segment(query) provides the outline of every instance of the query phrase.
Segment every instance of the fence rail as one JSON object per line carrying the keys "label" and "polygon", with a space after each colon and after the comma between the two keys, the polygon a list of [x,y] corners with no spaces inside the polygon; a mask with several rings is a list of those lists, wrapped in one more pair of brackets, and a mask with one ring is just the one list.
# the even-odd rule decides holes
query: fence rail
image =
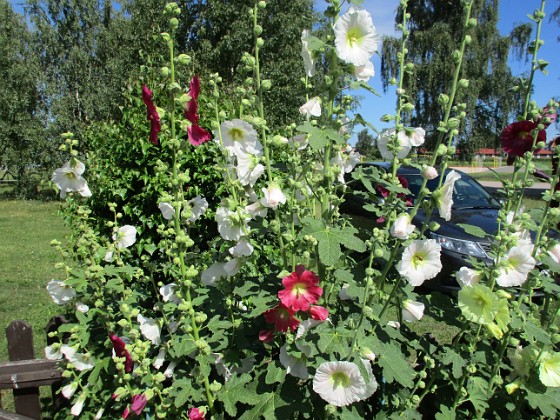
{"label": "fence rail", "polygon": [[[0,399],[0,420],[26,420],[42,418],[40,401],[39,386],[51,386],[53,398],[53,410],[65,403],[58,393],[61,376],[61,372],[55,361],[43,359],[35,359],[32,328],[27,322],[19,320],[10,323],[6,330],[6,335],[8,343],[8,353],[10,361],[6,362],[0,362],[0,389],[12,389],[14,398],[15,414],[2,409],[2,404]],[[47,333],[57,328],[60,324],[65,322],[64,318],[57,317],[52,319],[46,327]]]}

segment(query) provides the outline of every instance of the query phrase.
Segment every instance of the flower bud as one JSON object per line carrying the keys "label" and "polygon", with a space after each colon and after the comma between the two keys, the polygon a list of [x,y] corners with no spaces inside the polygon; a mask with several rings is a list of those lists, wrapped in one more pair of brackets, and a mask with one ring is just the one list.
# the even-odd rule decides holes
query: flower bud
{"label": "flower bud", "polygon": [[465,44],[467,45],[471,44],[472,40],[471,36],[470,35],[466,35],[465,38]]}
{"label": "flower bud", "polygon": [[385,114],[379,119],[383,122],[388,122],[392,121],[395,117],[389,114]]}
{"label": "flower bud", "polygon": [[270,90],[272,86],[272,83],[270,79],[266,79],[261,82],[261,88],[266,91]]}
{"label": "flower bud", "polygon": [[465,89],[469,87],[469,80],[467,79],[460,79],[458,83],[460,88],[464,88]]}
{"label": "flower bud", "polygon": [[427,166],[427,165],[422,168],[422,175],[424,179],[429,180],[435,179],[438,175],[437,170],[432,166]]}
{"label": "flower bud", "polygon": [[477,19],[473,18],[470,18],[467,23],[467,27],[469,28],[473,28],[477,26]]}
{"label": "flower bud", "polygon": [[174,17],[170,19],[170,27],[174,30],[178,28],[179,22],[177,18]]}
{"label": "flower bud", "polygon": [[169,42],[171,38],[169,34],[164,32],[160,34],[160,35],[164,41]]}
{"label": "flower bud", "polygon": [[263,30],[262,26],[256,24],[253,30],[254,35],[258,37],[259,36],[262,34]]}
{"label": "flower bud", "polygon": [[160,75],[163,77],[168,77],[170,73],[170,71],[168,67],[162,67],[160,70]]}
{"label": "flower bud", "polygon": [[259,37],[256,42],[257,46],[258,47],[260,48],[264,46],[264,41],[263,39]]}
{"label": "flower bud", "polygon": [[454,50],[452,54],[453,63],[458,64],[461,62],[462,56],[461,52],[458,50]]}
{"label": "flower bud", "polygon": [[188,65],[190,64],[192,60],[190,56],[186,54],[180,54],[177,58],[177,62],[180,64],[184,65]]}
{"label": "flower bud", "polygon": [[261,9],[265,9],[267,4],[266,1],[262,0],[260,2],[259,0],[258,7]]}

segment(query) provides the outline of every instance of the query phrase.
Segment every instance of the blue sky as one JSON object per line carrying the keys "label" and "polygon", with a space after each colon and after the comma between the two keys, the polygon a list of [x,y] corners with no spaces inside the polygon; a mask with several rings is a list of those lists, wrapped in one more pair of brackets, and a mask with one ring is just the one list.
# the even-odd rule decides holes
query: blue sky
{"label": "blue sky", "polygon": [[[547,4],[546,15],[541,32],[541,37],[545,42],[539,52],[538,57],[550,62],[548,69],[548,77],[539,72],[534,79],[534,92],[532,97],[540,106],[544,106],[552,96],[560,99],[560,63],[558,59],[558,48],[560,44],[556,39],[560,34],[560,26],[555,22],[549,22],[549,16],[560,4],[560,0],[549,0]],[[395,92],[393,88],[384,95],[379,75],[380,65],[380,58],[377,54],[372,60],[377,74],[368,83],[383,96],[377,97],[367,92],[358,92],[363,98],[361,108],[358,112],[379,130],[389,127],[389,125],[380,121],[382,114],[395,114]],[[527,15],[540,7],[541,0],[500,0],[499,23],[498,27],[502,35],[509,34],[515,25],[529,22]],[[362,7],[371,13],[374,25],[380,35],[397,35],[394,26],[394,16],[400,0],[364,0]],[[530,63],[523,63],[510,63],[514,75],[520,75],[530,69]],[[547,131],[549,139],[558,134],[559,130],[555,125],[551,125]]]}

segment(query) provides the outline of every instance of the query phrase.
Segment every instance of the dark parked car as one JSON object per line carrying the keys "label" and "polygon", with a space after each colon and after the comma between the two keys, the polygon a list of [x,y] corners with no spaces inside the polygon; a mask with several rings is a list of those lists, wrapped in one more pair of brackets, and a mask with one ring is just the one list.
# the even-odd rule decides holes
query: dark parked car
{"label": "dark parked car", "polygon": [[[480,184],[467,174],[460,171],[455,171],[461,175],[460,179],[455,182],[453,194],[453,204],[450,221],[446,221],[439,216],[437,209],[432,213],[431,220],[437,222],[440,226],[436,232],[427,231],[427,236],[437,241],[442,249],[441,261],[443,266],[442,270],[437,277],[423,284],[427,288],[452,291],[459,288],[454,275],[462,266],[473,267],[469,260],[472,257],[490,266],[493,262],[488,253],[492,236],[498,229],[497,219],[500,203]],[[364,210],[363,206],[367,200],[357,195],[351,195],[347,200],[343,208],[344,212],[350,215],[357,225],[374,227],[376,217],[371,213]],[[408,188],[412,195],[408,200],[416,201],[423,179],[419,170],[411,167],[401,167],[396,174],[408,180]],[[480,228],[488,234],[484,239],[467,233],[457,224],[469,224]],[[390,163],[365,163],[361,165],[364,169],[369,166],[373,166],[385,171],[389,171]],[[413,220],[414,225],[419,228],[427,217],[420,209]],[[439,177],[427,182],[427,187],[433,191],[439,184]],[[349,182],[350,187],[354,190],[363,190],[363,186],[358,182]],[[451,171],[447,169],[445,176]],[[382,200],[380,194],[377,199]]]}

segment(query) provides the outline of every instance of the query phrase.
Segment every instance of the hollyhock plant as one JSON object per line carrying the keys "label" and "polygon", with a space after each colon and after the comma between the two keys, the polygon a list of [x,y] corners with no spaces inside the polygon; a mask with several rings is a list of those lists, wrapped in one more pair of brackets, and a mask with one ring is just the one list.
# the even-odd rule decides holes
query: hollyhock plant
{"label": "hollyhock plant", "polygon": [[208,131],[201,127],[197,123],[187,127],[187,131],[189,142],[194,146],[198,146],[211,140],[212,136]]}
{"label": "hollyhock plant", "polygon": [[80,395],[72,406],[70,411],[73,416],[80,416],[83,410],[87,395],[86,393],[85,393],[80,394]]}
{"label": "hollyhock plant", "polygon": [[260,202],[262,206],[270,208],[275,209],[281,204],[286,204],[286,197],[278,185],[273,183],[266,188],[263,187],[262,190],[264,197],[262,197]]}
{"label": "hollyhock plant", "polygon": [[193,223],[199,219],[203,214],[205,214],[208,209],[209,204],[205,198],[199,195],[187,201],[187,203],[191,208],[191,215],[186,219],[188,223]]}
{"label": "hollyhock plant", "polygon": [[402,315],[403,320],[407,322],[412,322],[421,320],[424,314],[425,307],[424,303],[413,301],[409,299],[403,302]]}
{"label": "hollyhock plant", "polygon": [[457,273],[456,272],[456,277],[457,281],[461,287],[467,287],[471,286],[480,282],[480,278],[481,276],[479,271],[466,267],[461,267]]}
{"label": "hollyhock plant", "polygon": [[295,331],[299,325],[300,321],[294,317],[294,310],[288,307],[281,303],[277,306],[264,312],[265,319],[267,323],[274,324],[275,331],[286,332],[289,330]]}
{"label": "hollyhock plant", "polygon": [[436,178],[437,178],[438,174],[437,170],[432,166],[424,165],[422,169],[422,177],[427,180],[432,180]]}
{"label": "hollyhock plant", "polygon": [[409,245],[405,249],[403,253],[402,258],[397,264],[397,270],[401,275],[405,277],[410,284],[415,287],[422,285],[425,281],[433,278],[441,271],[442,267],[441,258],[441,246],[433,239],[415,240]]}
{"label": "hollyhock plant", "polygon": [[339,18],[334,26],[336,52],[338,57],[345,62],[358,66],[363,66],[367,64],[373,54],[377,51],[379,39],[372,21],[371,15],[368,11],[351,8],[348,12]]}
{"label": "hollyhock plant", "polygon": [[458,293],[458,305],[466,319],[480,324],[487,325],[494,321],[499,309],[499,300],[495,294],[486,286],[481,284],[476,284],[470,287],[463,287]]}
{"label": "hollyhock plant", "polygon": [[85,169],[85,165],[81,162],[74,158],[67,162],[60,168],[55,170],[52,176],[51,181],[60,189],[60,198],[66,198],[67,193],[72,192],[77,192],[83,197],[91,197],[91,192],[85,179],[81,176]]}
{"label": "hollyhock plant", "polygon": [[372,373],[370,362],[363,362],[368,376],[368,380],[364,379],[357,365],[351,362],[345,361],[337,361],[335,362],[324,362],[318,368],[313,379],[313,390],[321,396],[328,403],[338,407],[349,405],[355,402],[369,398],[377,389],[378,385]]}
{"label": "hollyhock plant", "polygon": [[285,289],[278,292],[278,296],[283,304],[295,311],[309,311],[310,305],[316,303],[323,293],[323,289],[318,286],[319,278],[314,272],[305,270],[303,266],[296,267],[296,271],[282,279],[282,283]]}
{"label": "hollyhock plant", "polygon": [[285,344],[280,348],[279,359],[280,363],[286,368],[286,373],[301,379],[307,379],[309,376],[308,370],[306,365],[307,359],[310,353],[310,349],[306,346],[296,342],[295,344],[297,348],[301,353],[301,357],[296,357],[287,353],[287,345]]}
{"label": "hollyhock plant", "polygon": [[312,319],[318,321],[324,321],[328,319],[329,314],[327,309],[321,306],[315,305],[309,307],[309,314],[311,318]]}
{"label": "hollyhock plant", "polygon": [[356,66],[354,69],[354,74],[355,78],[359,81],[367,82],[370,78],[375,76],[375,71],[373,63],[369,61],[364,65],[360,66]]}
{"label": "hollyhock plant", "polygon": [[[219,132],[221,134],[223,146],[231,157],[236,154],[236,150],[242,150],[246,153],[249,152],[255,154],[263,149],[258,139],[257,131],[248,123],[239,119],[235,119],[230,121],[226,121],[221,124]],[[215,137],[219,142],[219,136],[216,132]]]}
{"label": "hollyhock plant", "polygon": [[391,236],[404,240],[408,239],[410,235],[411,235],[415,228],[414,224],[411,223],[411,218],[409,214],[405,213],[398,216],[393,225],[391,226],[390,231]]}
{"label": "hollyhock plant", "polygon": [[137,320],[140,325],[140,331],[145,338],[149,340],[155,345],[159,345],[161,341],[160,334],[160,328],[158,324],[157,320],[150,318],[145,317],[138,313]]}
{"label": "hollyhock plant", "polygon": [[526,152],[531,151],[533,144],[546,141],[546,131],[542,130],[538,131],[536,140],[533,137],[532,132],[537,129],[538,123],[526,120],[512,123],[505,128],[500,135],[500,140],[504,152],[508,154],[508,165],[513,162],[510,158],[523,156]]}
{"label": "hollyhock plant", "polygon": [[219,207],[216,212],[216,220],[218,224],[218,231],[224,240],[238,241],[241,237],[246,235],[249,231],[249,227],[247,224],[250,219],[249,217],[243,217],[237,212],[232,211],[224,207]]}
{"label": "hollyhock plant", "polygon": [[175,211],[174,207],[170,204],[165,202],[158,204],[158,207],[164,218],[164,219],[169,220],[173,219],[175,215]]}
{"label": "hollyhock plant", "polygon": [[553,387],[560,387],[560,352],[553,352],[553,353],[545,351],[541,357],[541,361],[539,365],[539,378],[542,383],[546,386]]}
{"label": "hollyhock plant", "polygon": [[[382,132],[377,141],[378,149],[384,159],[390,161],[395,155],[395,151],[398,159],[404,159],[409,153],[412,147],[409,137],[401,130],[397,135],[395,127]],[[396,140],[397,146],[395,150],[393,145]]]}
{"label": "hollyhock plant", "polygon": [[122,418],[127,419],[131,412],[139,416],[145,407],[147,402],[147,398],[145,394],[136,394],[131,397],[131,402],[130,407],[127,406],[123,413]]}
{"label": "hollyhock plant", "polygon": [[69,384],[64,386],[61,390],[61,394],[67,399],[71,399],[75,392],[78,388],[78,382],[72,382]]}
{"label": "hollyhock plant", "polygon": [[152,99],[153,95],[152,91],[145,85],[143,85],[142,92],[142,98],[146,106],[147,110],[147,118],[150,122],[151,126],[150,131],[150,135],[149,139],[152,144],[157,145],[159,144],[158,135],[161,130],[161,126],[160,117]]}
{"label": "hollyhock plant", "polygon": [[202,409],[198,408],[193,407],[188,410],[188,419],[191,420],[205,420],[205,411],[201,410]]}
{"label": "hollyhock plant", "polygon": [[126,374],[132,372],[133,366],[133,361],[131,356],[126,347],[124,342],[121,338],[114,334],[110,334],[109,337],[113,345],[113,347],[116,356],[121,358],[125,358],[125,362],[124,365]]}

